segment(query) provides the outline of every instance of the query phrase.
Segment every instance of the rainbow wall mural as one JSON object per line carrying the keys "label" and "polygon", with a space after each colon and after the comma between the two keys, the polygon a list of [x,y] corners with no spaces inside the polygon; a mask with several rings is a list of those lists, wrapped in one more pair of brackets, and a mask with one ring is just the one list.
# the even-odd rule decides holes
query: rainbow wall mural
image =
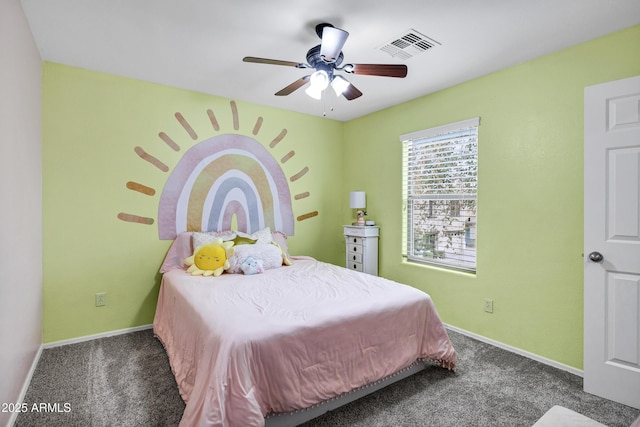
{"label": "rainbow wall mural", "polygon": [[274,230],[279,230],[289,235],[294,234],[294,224],[290,193],[286,177],[278,164],[260,143],[246,136],[234,134],[225,134],[203,141],[188,150],[177,164],[166,183],[160,199],[158,214],[159,239],[173,239],[178,234],[185,231],[216,230],[230,229],[235,215],[238,230],[251,233],[267,226]]}
{"label": "rainbow wall mural", "polygon": [[[289,182],[295,182],[304,177],[310,169],[306,166],[293,175],[286,177],[280,165],[292,160],[296,153],[291,149],[277,162],[263,144],[245,135],[227,133],[202,140],[187,150],[171,172],[163,188],[158,205],[158,232],[161,240],[171,240],[183,231],[214,231],[236,228],[249,234],[268,226],[275,231],[281,231],[290,236],[294,235],[294,220]],[[133,151],[147,164],[164,173],[170,173],[169,165],[137,145]],[[120,211],[117,216],[121,221],[148,226],[156,222],[154,218]],[[155,197],[156,189],[138,182],[128,181],[125,188],[148,197]],[[181,113],[176,112],[175,117],[192,141],[198,141],[198,134]],[[157,136],[176,153],[183,147],[163,131]],[[240,119],[236,102],[230,101],[234,130],[240,129]],[[284,129],[267,145],[273,150],[287,135],[288,130]],[[214,131],[219,131],[221,126],[212,110],[207,110],[207,115]],[[317,210],[298,215],[295,221],[303,221],[318,216]],[[263,123],[263,118],[258,116],[251,134],[258,135]],[[293,196],[294,201],[310,198],[310,193],[305,191]]]}

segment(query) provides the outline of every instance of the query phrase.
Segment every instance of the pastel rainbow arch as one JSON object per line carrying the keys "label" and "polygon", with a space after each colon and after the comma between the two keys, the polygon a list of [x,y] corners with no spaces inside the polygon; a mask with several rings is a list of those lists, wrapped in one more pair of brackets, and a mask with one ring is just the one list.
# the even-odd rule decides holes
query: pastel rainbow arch
{"label": "pastel rainbow arch", "polygon": [[183,231],[206,231],[230,229],[234,216],[239,230],[251,233],[268,226],[273,230],[283,231],[287,235],[294,235],[294,220],[290,192],[286,177],[279,164],[260,143],[249,137],[236,134],[224,134],[202,141],[186,151],[169,177],[162,192],[158,209],[158,226],[160,240],[171,240]]}

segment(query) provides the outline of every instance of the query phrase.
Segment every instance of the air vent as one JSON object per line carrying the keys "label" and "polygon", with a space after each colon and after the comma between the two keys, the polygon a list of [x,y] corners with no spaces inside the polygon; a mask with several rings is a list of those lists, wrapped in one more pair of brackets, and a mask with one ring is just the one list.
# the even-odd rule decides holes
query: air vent
{"label": "air vent", "polygon": [[427,51],[440,43],[428,37],[413,29],[410,29],[402,35],[382,45],[379,49],[395,58],[406,60],[411,58],[416,55]]}

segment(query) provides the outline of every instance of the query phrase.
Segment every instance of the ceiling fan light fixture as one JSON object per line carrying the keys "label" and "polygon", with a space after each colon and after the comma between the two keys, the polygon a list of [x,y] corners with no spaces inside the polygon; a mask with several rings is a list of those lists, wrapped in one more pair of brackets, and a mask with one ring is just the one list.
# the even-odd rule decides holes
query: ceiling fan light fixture
{"label": "ceiling fan light fixture", "polygon": [[318,89],[313,87],[314,86],[309,86],[305,91],[306,94],[312,98],[319,100],[321,99],[323,90]]}
{"label": "ceiling fan light fixture", "polygon": [[336,94],[336,96],[340,96],[347,89],[350,84],[349,82],[340,76],[334,76],[333,81],[332,79],[331,85],[333,89]]}
{"label": "ceiling fan light fixture", "polygon": [[329,84],[329,77],[327,72],[323,70],[319,70],[315,72],[310,76],[310,89],[312,88],[320,92],[327,88]]}
{"label": "ceiling fan light fixture", "polygon": [[305,91],[310,97],[320,100],[324,91],[331,85],[337,96],[341,96],[350,101],[362,97],[362,92],[347,80],[337,76],[335,72],[344,72],[348,74],[353,74],[373,76],[403,78],[407,76],[407,66],[402,64],[346,64],[342,66],[345,57],[341,50],[349,35],[346,31],[339,29],[328,23],[316,24],[316,33],[321,39],[321,43],[308,50],[306,56],[306,63],[302,63],[255,57],[243,57],[244,62],[260,63],[293,67],[300,69],[314,70],[312,74],[302,77],[275,93],[276,96],[286,96],[308,84]]}

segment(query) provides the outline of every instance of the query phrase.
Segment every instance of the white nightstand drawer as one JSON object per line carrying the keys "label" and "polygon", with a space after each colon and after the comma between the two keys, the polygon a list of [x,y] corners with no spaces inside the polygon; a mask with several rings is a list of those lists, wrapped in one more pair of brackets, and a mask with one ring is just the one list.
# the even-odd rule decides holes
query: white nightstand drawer
{"label": "white nightstand drawer", "polygon": [[349,262],[363,263],[362,262],[362,254],[360,253],[356,253],[350,252],[347,257]]}
{"label": "white nightstand drawer", "polygon": [[363,271],[363,267],[362,263],[354,262],[348,262],[347,264],[347,268],[353,270],[362,272]]}
{"label": "white nightstand drawer", "polygon": [[353,244],[362,245],[362,241],[363,241],[362,237],[347,236],[346,238],[348,243],[351,244]]}
{"label": "white nightstand drawer", "polygon": [[363,249],[363,246],[360,244],[356,244],[348,243],[347,248],[349,254],[356,253],[362,253]]}

